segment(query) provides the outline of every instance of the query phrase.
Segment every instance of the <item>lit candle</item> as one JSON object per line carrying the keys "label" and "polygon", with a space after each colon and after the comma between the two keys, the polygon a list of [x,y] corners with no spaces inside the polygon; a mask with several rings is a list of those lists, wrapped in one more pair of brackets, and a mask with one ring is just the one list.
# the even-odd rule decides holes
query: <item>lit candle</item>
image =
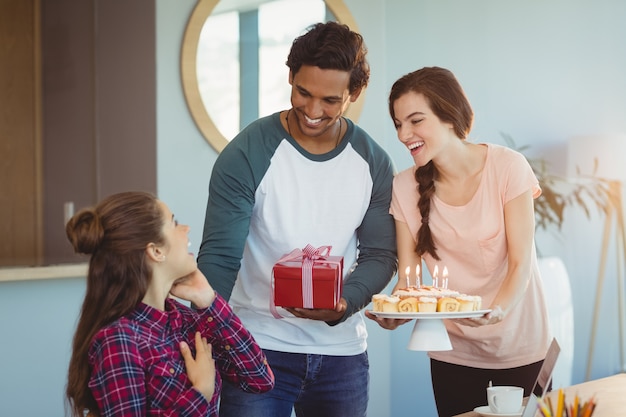
{"label": "lit candle", "polygon": [[408,288],[410,284],[409,280],[410,268],[408,265],[405,270],[406,287]]}
{"label": "lit candle", "polygon": [[438,265],[435,265],[433,273],[433,287],[438,288]]}
{"label": "lit candle", "polygon": [[421,270],[420,265],[416,265],[416,287],[419,288],[421,287]]}
{"label": "lit candle", "polygon": [[446,266],[444,266],[442,275],[443,279],[442,278],[443,284],[443,288],[446,289],[448,288],[448,270]]}

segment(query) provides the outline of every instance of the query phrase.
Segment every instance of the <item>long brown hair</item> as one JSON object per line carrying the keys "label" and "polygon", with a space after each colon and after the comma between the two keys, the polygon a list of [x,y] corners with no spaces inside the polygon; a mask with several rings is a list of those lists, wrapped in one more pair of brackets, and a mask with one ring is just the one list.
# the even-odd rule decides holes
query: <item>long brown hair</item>
{"label": "long brown hair", "polygon": [[[455,134],[461,139],[466,139],[472,127],[474,115],[470,104],[460,84],[451,71],[438,67],[426,67],[402,76],[393,84],[389,97],[389,111],[394,124],[396,119],[393,106],[396,100],[405,94],[411,92],[423,95],[433,112],[442,122],[452,124]],[[434,259],[439,260],[429,224],[429,216],[431,200],[435,192],[435,181],[438,174],[432,160],[416,170],[415,177],[418,184],[418,192],[420,196],[418,206],[422,219],[422,223],[417,234],[416,252],[421,256],[428,252]]]}
{"label": "long brown hair", "polygon": [[66,394],[73,416],[83,417],[85,410],[90,410],[90,415],[99,416],[99,410],[88,386],[92,370],[88,362],[88,353],[92,339],[101,328],[132,311],[145,295],[151,278],[152,271],[145,261],[145,249],[149,243],[163,244],[162,229],[164,222],[158,200],[151,193],[137,192],[124,192],[107,197],[95,207],[82,210],[72,217],[66,225],[66,234],[76,253],[91,254],[87,279],[86,292],[73,341],[73,347],[69,367]]}

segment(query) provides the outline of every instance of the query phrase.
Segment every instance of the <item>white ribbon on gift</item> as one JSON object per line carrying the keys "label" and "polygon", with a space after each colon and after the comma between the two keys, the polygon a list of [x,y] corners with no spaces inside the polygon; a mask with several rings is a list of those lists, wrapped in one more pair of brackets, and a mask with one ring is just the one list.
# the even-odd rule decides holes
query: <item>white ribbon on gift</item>
{"label": "white ribbon on gift", "polygon": [[[318,249],[308,243],[304,249],[295,249],[277,261],[279,263],[302,259],[302,292],[303,308],[313,308],[313,265],[316,260],[323,259],[330,255],[331,246],[320,246]],[[274,291],[275,283],[273,273],[272,276],[272,283],[270,307],[270,311],[275,318],[282,318],[275,305],[274,298]]]}

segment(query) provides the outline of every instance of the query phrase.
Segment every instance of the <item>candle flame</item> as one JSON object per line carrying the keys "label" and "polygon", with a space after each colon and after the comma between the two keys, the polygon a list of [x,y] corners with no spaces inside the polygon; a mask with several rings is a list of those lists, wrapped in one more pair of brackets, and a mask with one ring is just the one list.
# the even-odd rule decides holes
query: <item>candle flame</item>
{"label": "candle flame", "polygon": [[433,274],[434,277],[438,277],[438,265],[435,265],[434,269]]}

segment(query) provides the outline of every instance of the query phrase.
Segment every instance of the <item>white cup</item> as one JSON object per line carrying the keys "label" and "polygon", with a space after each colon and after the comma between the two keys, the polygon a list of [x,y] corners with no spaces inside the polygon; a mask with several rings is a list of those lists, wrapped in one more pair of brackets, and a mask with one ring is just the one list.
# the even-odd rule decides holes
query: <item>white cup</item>
{"label": "white cup", "polygon": [[492,386],[487,388],[487,396],[488,404],[492,412],[500,414],[508,414],[518,412],[522,406],[524,389],[520,387],[510,386]]}

